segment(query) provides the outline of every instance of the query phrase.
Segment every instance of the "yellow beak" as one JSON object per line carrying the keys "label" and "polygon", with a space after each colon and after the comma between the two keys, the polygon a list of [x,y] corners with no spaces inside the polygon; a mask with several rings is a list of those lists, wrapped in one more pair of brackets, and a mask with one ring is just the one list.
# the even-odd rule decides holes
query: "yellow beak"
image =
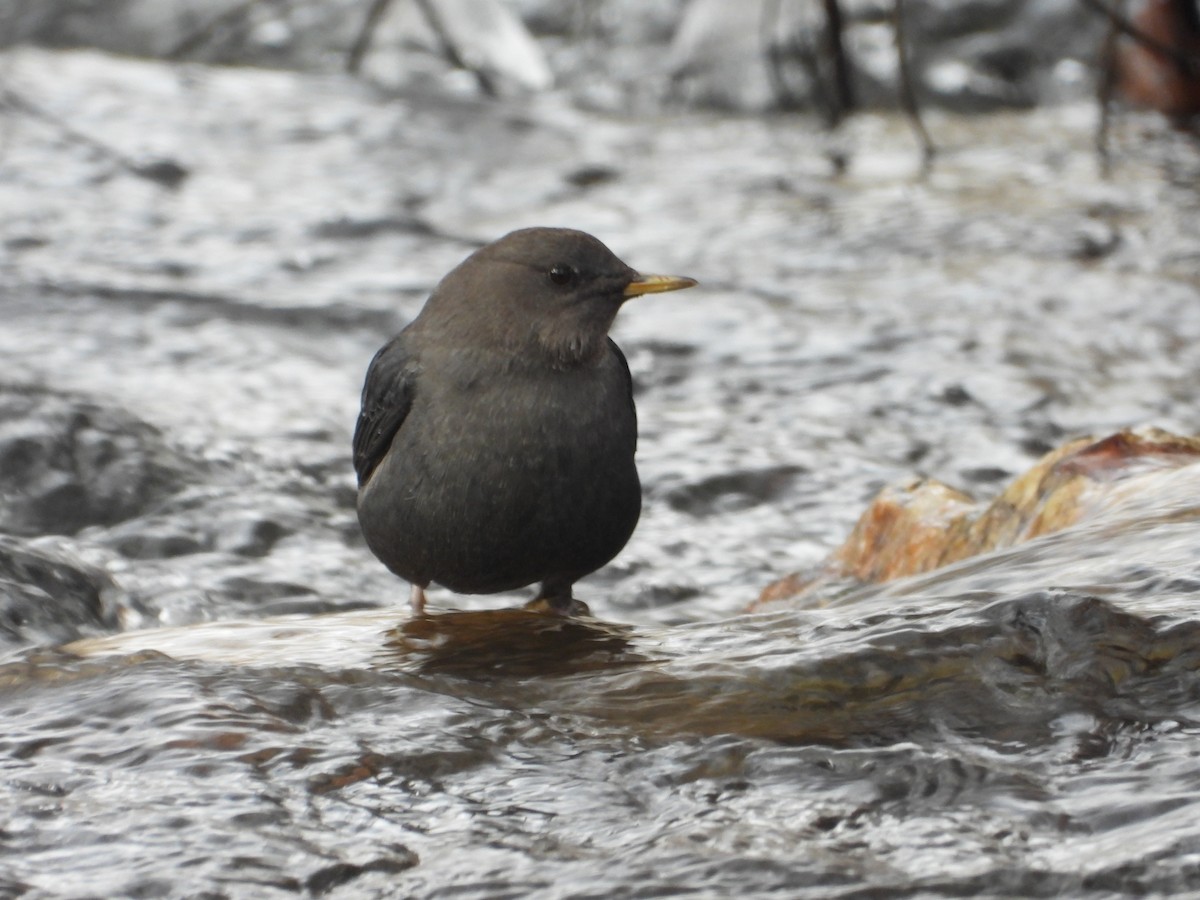
{"label": "yellow beak", "polygon": [[682,276],[652,275],[639,275],[636,279],[627,285],[624,290],[624,296],[629,298],[645,294],[663,292],[685,289],[697,285],[697,280]]}

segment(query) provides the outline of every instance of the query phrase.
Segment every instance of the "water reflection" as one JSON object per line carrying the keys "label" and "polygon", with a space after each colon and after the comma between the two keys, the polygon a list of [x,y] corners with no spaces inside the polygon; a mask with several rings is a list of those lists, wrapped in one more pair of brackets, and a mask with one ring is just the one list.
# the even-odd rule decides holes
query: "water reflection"
{"label": "water reflection", "polygon": [[388,634],[380,663],[423,673],[441,673],[470,678],[559,676],[607,670],[641,664],[648,658],[632,649],[633,628],[586,617],[568,617],[522,609],[504,609],[483,611],[452,611],[409,618]]}

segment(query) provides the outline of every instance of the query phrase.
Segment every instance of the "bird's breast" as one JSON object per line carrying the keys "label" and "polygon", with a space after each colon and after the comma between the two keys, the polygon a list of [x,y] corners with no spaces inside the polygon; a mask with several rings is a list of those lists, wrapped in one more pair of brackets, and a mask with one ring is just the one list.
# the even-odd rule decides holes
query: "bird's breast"
{"label": "bird's breast", "polygon": [[393,569],[413,581],[432,580],[461,591],[484,592],[531,583],[557,573],[580,574],[593,571],[617,553],[635,527],[640,511],[640,487],[634,462],[636,419],[625,369],[616,358],[611,365],[589,370],[473,372],[460,367],[431,379],[425,365],[417,383],[412,408],[374,478],[359,495],[359,512],[369,544]]}

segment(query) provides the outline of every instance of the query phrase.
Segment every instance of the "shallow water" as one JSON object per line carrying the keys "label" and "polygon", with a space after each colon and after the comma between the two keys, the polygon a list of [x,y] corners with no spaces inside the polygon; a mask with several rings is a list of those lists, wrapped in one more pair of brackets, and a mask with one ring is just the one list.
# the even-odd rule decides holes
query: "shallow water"
{"label": "shallow water", "polygon": [[[1075,107],[977,119],[931,118],[946,153],[926,180],[903,121],[864,116],[837,140],[853,149],[848,175],[829,177],[828,141],[803,119],[599,119],[543,99],[519,109],[375,95],[344,81],[255,71],[180,69],[93,56],[12,51],[10,80],[124,150],[179,158],[193,173],[175,193],[133,177],[27,119],[6,122],[0,345],[9,381],[82,394],[154,424],[188,466],[184,489],[130,519],[47,540],[113,573],[123,633],[64,651],[35,639],[0,656],[0,896],[727,896],[1099,896],[1200,891],[1199,481],[1191,469],[1165,474],[1088,526],[891,586],[830,592],[821,608],[743,612],[772,577],[816,563],[839,542],[878,487],[921,472],[987,496],[1064,437],[1144,423],[1200,432],[1200,247],[1195,148],[1137,118],[1123,120],[1115,177],[1102,180],[1090,151],[1092,110]],[[525,599],[431,596],[435,616],[408,623],[404,588],[366,553],[356,531],[347,440],[367,359],[475,241],[533,222],[579,226],[600,235],[635,267],[699,277],[702,289],[631,303],[615,329],[638,382],[645,514],[627,551],[577,589],[597,618],[566,623],[507,608]]]}

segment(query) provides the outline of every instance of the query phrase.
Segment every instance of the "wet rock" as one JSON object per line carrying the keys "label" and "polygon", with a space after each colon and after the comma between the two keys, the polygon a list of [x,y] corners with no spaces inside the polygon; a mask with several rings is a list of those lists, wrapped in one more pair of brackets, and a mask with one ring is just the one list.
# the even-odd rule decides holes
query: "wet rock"
{"label": "wet rock", "polygon": [[266,557],[280,540],[311,527],[316,519],[323,519],[329,514],[326,508],[314,509],[308,498],[267,491],[249,494],[243,489],[217,488],[179,496],[154,513],[109,528],[87,533],[91,540],[110,547],[128,558],[159,559],[213,551],[249,558]]}
{"label": "wet rock", "polygon": [[216,543],[217,549],[247,557],[262,557],[267,555],[271,549],[280,539],[293,532],[295,528],[274,519],[251,514],[241,516],[225,526],[217,536]]}
{"label": "wet rock", "polygon": [[114,630],[118,626],[116,599],[120,591],[106,573],[73,557],[64,550],[42,545],[37,545],[12,537],[0,535],[0,644],[56,644],[76,639],[85,635]]}
{"label": "wet rock", "polygon": [[[242,602],[256,609],[266,610],[270,602],[316,596],[310,587],[300,584],[274,579],[267,579],[234,574],[223,579],[219,586],[222,591],[231,596],[239,598]],[[269,614],[285,614],[282,610],[272,609]],[[286,612],[294,611],[289,608]]]}
{"label": "wet rock", "polygon": [[981,467],[971,467],[961,470],[959,474],[967,482],[978,484],[989,484],[1001,482],[1012,475],[1008,470],[993,466],[983,466]]}
{"label": "wet rock", "polygon": [[651,582],[641,585],[634,594],[619,599],[620,606],[631,609],[655,609],[675,605],[695,598],[701,594],[701,590],[694,584],[684,584],[673,582]]}
{"label": "wet rock", "polygon": [[188,167],[176,160],[159,158],[130,162],[129,167],[130,171],[137,176],[156,183],[169,189],[176,189],[188,178],[191,173]]}
{"label": "wet rock", "polygon": [[1073,237],[1067,252],[1072,258],[1088,261],[1101,259],[1110,255],[1121,246],[1121,233],[1113,224],[1101,221],[1091,221],[1080,226]]}
{"label": "wet rock", "polygon": [[664,499],[674,509],[697,516],[706,516],[718,512],[726,512],[747,508],[772,500],[788,490],[795,480],[806,471],[802,466],[781,465],[757,469],[722,473],[672,488],[665,492]]}
{"label": "wet rock", "polygon": [[845,542],[826,565],[826,570],[818,575],[794,573],[767,586],[760,595],[759,603],[791,598],[836,578],[849,578],[859,582],[880,582],[936,567],[941,559],[947,534],[967,519],[976,507],[971,496],[933,480],[920,480],[897,486],[887,487],[877,496]]}
{"label": "wet rock", "polygon": [[372,859],[363,863],[337,862],[322,868],[308,876],[304,882],[304,886],[312,895],[322,895],[351,882],[364,873],[373,872],[396,874],[417,865],[418,861],[417,855],[402,847],[398,847],[394,856]]}
{"label": "wet rock", "polygon": [[1122,431],[1102,439],[1080,438],[1049,453],[991,503],[981,508],[970,496],[931,479],[883,489],[860,519],[847,540],[816,573],[793,573],[765,587],[757,603],[817,596],[821,588],[840,582],[875,583],[926,572],[969,557],[1010,546],[1067,528],[1105,509],[1108,501],[1137,494],[1140,478],[1163,469],[1200,463],[1200,438],[1180,436],[1156,429]]}
{"label": "wet rock", "polygon": [[956,383],[946,386],[936,399],[952,407],[960,407],[968,405],[976,401],[965,386]]}
{"label": "wet rock", "polygon": [[4,240],[4,247],[11,251],[18,251],[38,249],[48,246],[52,242],[49,236],[41,234],[19,234]]}
{"label": "wet rock", "polygon": [[310,230],[313,237],[334,240],[359,240],[387,233],[401,233],[430,234],[432,229],[428,223],[415,216],[407,215],[388,215],[369,218],[354,218],[343,216],[316,223]]}
{"label": "wet rock", "polygon": [[39,387],[0,385],[0,529],[18,534],[72,534],[89,525],[114,523],[140,515],[187,482],[193,468],[169,448],[158,430],[122,410],[102,407],[88,400]]}
{"label": "wet rock", "polygon": [[208,549],[206,542],[177,523],[162,523],[156,527],[148,528],[140,522],[130,529],[119,527],[110,535],[97,538],[128,559],[168,559],[203,552]]}
{"label": "wet rock", "polygon": [[569,185],[579,188],[588,188],[615,181],[620,177],[620,171],[613,167],[601,164],[589,164],[572,169],[564,175],[564,179]]}

